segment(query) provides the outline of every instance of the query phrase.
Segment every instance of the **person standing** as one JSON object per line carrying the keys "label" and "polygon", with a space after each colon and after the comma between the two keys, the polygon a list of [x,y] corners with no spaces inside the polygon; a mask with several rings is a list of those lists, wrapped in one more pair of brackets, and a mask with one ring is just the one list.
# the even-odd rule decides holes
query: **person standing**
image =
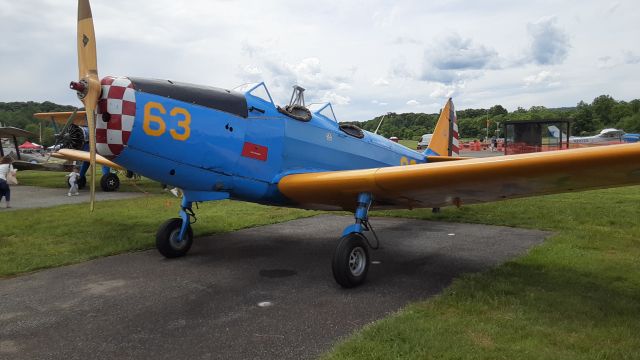
{"label": "person standing", "polygon": [[4,156],[0,161],[0,203],[4,197],[6,201],[6,208],[10,208],[10,197],[11,193],[10,191],[10,187],[7,180],[11,173],[15,172],[12,165],[13,159],[9,156]]}
{"label": "person standing", "polygon": [[79,168],[75,165],[72,171],[72,172],[67,175],[70,188],[68,194],[68,196],[74,196],[79,195],[78,188],[78,180],[80,176],[79,172]]}

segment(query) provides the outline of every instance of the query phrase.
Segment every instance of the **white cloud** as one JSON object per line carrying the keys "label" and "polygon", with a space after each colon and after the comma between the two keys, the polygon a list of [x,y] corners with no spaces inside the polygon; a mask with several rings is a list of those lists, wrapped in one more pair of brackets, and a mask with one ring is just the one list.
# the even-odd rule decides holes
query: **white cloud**
{"label": "white cloud", "polygon": [[243,81],[250,82],[257,82],[261,81],[263,74],[262,70],[257,66],[255,65],[246,65],[241,69],[241,73],[240,76],[243,80]]}
{"label": "white cloud", "polygon": [[547,70],[543,70],[536,74],[530,75],[524,78],[523,80],[525,84],[525,86],[532,86],[547,83],[547,84],[552,82],[550,81],[557,76],[553,73]]}
{"label": "white cloud", "polygon": [[347,105],[350,103],[351,99],[347,96],[342,96],[332,91],[326,91],[320,98],[321,103],[322,102],[331,102],[332,104],[341,105]]}
{"label": "white cloud", "polygon": [[600,69],[604,69],[611,68],[615,66],[615,64],[616,63],[612,62],[612,57],[610,56],[602,56],[597,59],[597,67]]}
{"label": "white cloud", "polygon": [[495,68],[499,67],[498,60],[498,53],[494,50],[483,45],[477,45],[471,39],[463,38],[458,33],[452,33],[428,48],[424,52],[422,71],[420,79],[424,80],[448,84],[464,79],[475,78],[482,75],[481,70]]}
{"label": "white cloud", "polygon": [[[261,62],[263,66],[253,65],[244,66],[242,74],[247,81],[259,81],[260,76],[266,83],[273,95],[282,102],[291,94],[293,84],[303,86],[306,90],[305,95],[307,102],[314,101],[330,101],[336,104],[344,105],[349,103],[349,97],[345,94],[353,88],[349,82],[349,76],[341,76],[329,75],[323,68],[319,57],[306,57],[297,62],[285,61],[283,55],[271,49],[244,42],[242,46],[242,52],[255,61]],[[353,73],[353,68],[348,70]]]}
{"label": "white cloud", "polygon": [[609,6],[607,10],[607,13],[612,14],[619,8],[620,4],[620,3],[616,1],[617,2],[612,2]]}
{"label": "white cloud", "polygon": [[420,102],[416,101],[418,100],[412,99],[408,101],[407,100],[406,105],[413,106],[421,105],[420,104]]}
{"label": "white cloud", "polygon": [[[393,2],[373,0],[364,7],[354,2],[326,2],[310,12],[306,4],[287,1],[271,3],[267,8],[257,0],[246,0],[242,2],[194,0],[187,2],[158,0],[141,5],[127,0],[92,2],[97,37],[99,74],[162,78],[227,88],[246,82],[264,81],[278,105],[289,101],[293,83],[305,87],[307,101],[334,100],[340,119],[367,120],[386,111],[417,110],[406,104],[408,99],[420,99],[419,111],[438,111],[430,102],[442,105],[448,96],[453,96],[459,109],[484,107],[500,104],[512,110],[519,106],[572,106],[581,100],[589,101],[602,92],[627,101],[638,97],[637,86],[640,81],[640,53],[633,46],[638,31],[636,5],[632,0],[614,0],[610,2],[555,2],[551,8],[548,2],[500,2],[500,11],[496,12],[496,3],[451,1],[437,2]],[[8,86],[0,87],[0,101],[49,101],[80,106],[73,92],[64,90],[69,81],[77,78],[75,32],[77,12],[74,3],[51,0],[5,1],[0,12],[0,33],[8,34],[0,44],[0,76]]]}
{"label": "white cloud", "polygon": [[386,79],[381,77],[382,78],[377,78],[377,79],[373,81],[373,85],[376,86],[387,86],[391,83]]}
{"label": "white cloud", "polygon": [[390,76],[401,79],[406,78],[414,78],[414,73],[410,69],[405,59],[403,58],[398,58],[393,60],[389,72]]}
{"label": "white cloud", "polygon": [[398,13],[398,8],[394,6],[391,9],[385,8],[375,11],[372,16],[372,20],[374,24],[378,27],[386,28],[394,26],[393,25],[396,17]]}
{"label": "white cloud", "polygon": [[399,36],[394,39],[393,38],[392,44],[397,45],[403,45],[407,44],[414,45],[418,45],[422,43],[422,42],[412,37],[408,36]]}
{"label": "white cloud", "polygon": [[624,63],[629,64],[636,64],[640,63],[640,55],[637,55],[631,51],[624,51],[623,57],[624,59]]}
{"label": "white cloud", "polygon": [[527,24],[527,30],[531,38],[530,55],[535,63],[543,65],[560,64],[566,59],[570,47],[568,35],[556,25],[557,21],[556,17],[544,17],[533,23]]}
{"label": "white cloud", "polygon": [[446,99],[459,95],[467,84],[463,81],[451,84],[437,84],[434,90],[430,93],[430,97],[436,99]]}

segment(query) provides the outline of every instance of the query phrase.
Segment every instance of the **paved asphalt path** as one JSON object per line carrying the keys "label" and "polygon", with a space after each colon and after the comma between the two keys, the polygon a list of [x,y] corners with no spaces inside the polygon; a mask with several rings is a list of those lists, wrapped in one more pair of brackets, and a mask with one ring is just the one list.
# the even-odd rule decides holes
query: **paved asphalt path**
{"label": "paved asphalt path", "polygon": [[[20,186],[11,186],[11,208],[5,209],[5,204],[3,200],[0,204],[0,214],[5,211],[17,210],[21,209],[50,207],[59,205],[83,203],[84,202],[89,202],[89,195],[88,188],[80,191],[80,195],[71,197],[67,196],[67,189],[61,188],[49,188],[30,186],[18,185]],[[138,197],[144,195],[142,192],[105,192],[96,190],[96,201],[107,200],[117,200]]]}
{"label": "paved asphalt path", "polygon": [[164,259],[154,250],[119,255],[17,277],[0,280],[0,359],[101,359],[120,358],[159,359],[295,359],[316,358],[339,340],[365,325],[399,310],[409,302],[427,298],[440,292],[461,274],[482,271],[524,253],[548,236],[547,232],[484,225],[456,224],[392,218],[373,218],[372,222],[383,241],[383,247],[374,253],[367,283],[357,289],[343,290],[332,279],[330,263],[337,236],[353,219],[347,216],[324,215],[197,239],[188,257],[171,260]]}

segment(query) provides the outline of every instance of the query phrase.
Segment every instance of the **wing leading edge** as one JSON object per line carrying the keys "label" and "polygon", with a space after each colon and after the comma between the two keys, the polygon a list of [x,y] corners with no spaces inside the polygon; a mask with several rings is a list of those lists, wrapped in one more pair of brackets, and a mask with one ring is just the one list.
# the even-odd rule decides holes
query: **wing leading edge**
{"label": "wing leading edge", "polygon": [[640,184],[640,144],[625,144],[602,147],[464,160],[370,169],[298,174],[283,176],[278,185],[279,190],[288,198],[301,206],[312,209],[340,208],[351,211],[354,207],[358,193],[372,192],[377,208],[407,208],[436,207],[497,201],[504,199]]}
{"label": "wing leading edge", "polygon": [[[37,119],[44,121],[48,121],[51,120],[57,123],[62,125],[66,124],[69,118],[74,112],[48,112],[46,113],[35,113],[33,116]],[[73,124],[80,126],[87,126],[86,115],[86,111],[77,111],[73,119]]]}
{"label": "wing leading edge", "polygon": [[[73,161],[81,161],[88,162],[90,156],[89,152],[85,151],[69,149],[61,149],[56,152],[52,153],[51,156],[62,159]],[[98,154],[96,154],[96,163],[98,164],[107,166],[114,169],[121,170],[127,170],[119,165],[109,160]]]}

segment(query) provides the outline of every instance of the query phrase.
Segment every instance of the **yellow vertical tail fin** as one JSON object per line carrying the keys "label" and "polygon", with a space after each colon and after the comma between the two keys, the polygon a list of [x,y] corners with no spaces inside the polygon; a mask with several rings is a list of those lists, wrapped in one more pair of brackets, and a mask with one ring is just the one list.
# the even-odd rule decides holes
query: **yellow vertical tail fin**
{"label": "yellow vertical tail fin", "polygon": [[459,157],[459,137],[457,119],[453,103],[450,97],[441,111],[440,115],[430,142],[428,147],[424,154],[428,156],[446,156]]}

